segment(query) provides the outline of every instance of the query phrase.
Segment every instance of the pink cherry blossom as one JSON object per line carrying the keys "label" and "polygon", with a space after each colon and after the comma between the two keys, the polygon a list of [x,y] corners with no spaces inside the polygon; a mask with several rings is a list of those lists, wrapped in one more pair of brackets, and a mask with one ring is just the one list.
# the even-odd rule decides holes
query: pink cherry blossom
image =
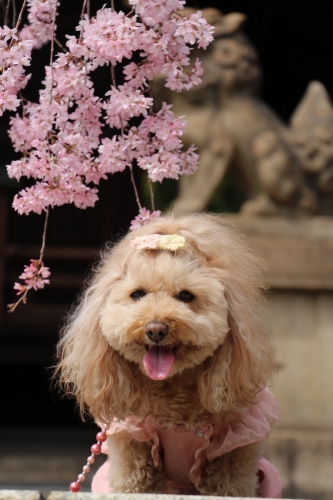
{"label": "pink cherry blossom", "polygon": [[17,31],[17,29],[15,28],[9,28],[9,27],[5,25],[2,29],[2,27],[0,27],[0,37],[3,38],[4,42],[7,42],[11,40],[15,41],[18,40]]}
{"label": "pink cherry blossom", "polygon": [[34,48],[39,48],[52,39],[53,34],[52,29],[52,24],[56,9],[59,4],[57,0],[27,0],[28,8],[28,20],[29,24],[24,26],[20,32],[20,38],[23,40],[32,40],[34,43]]}
{"label": "pink cherry blossom", "polygon": [[104,7],[97,12],[95,17],[91,20],[87,18],[81,21],[78,28],[82,33],[83,46],[89,49],[89,58],[96,61],[100,66],[109,63],[121,62],[125,58],[130,59],[134,51],[139,49],[136,43],[136,31],[141,27],[136,21],[136,16],[128,17],[122,12],[116,12],[109,8]]}
{"label": "pink cherry blossom", "polygon": [[214,28],[207,23],[206,19],[202,17],[202,13],[203,12],[199,11],[191,15],[189,18],[181,19],[178,23],[178,27],[175,33],[175,36],[182,36],[185,42],[192,45],[198,42],[198,48],[206,48],[213,40],[213,34]]}
{"label": "pink cherry blossom", "polygon": [[20,295],[32,288],[35,290],[44,288],[45,284],[49,284],[51,282],[47,279],[51,274],[48,267],[44,267],[43,263],[38,260],[30,259],[30,265],[25,265],[23,273],[18,277],[22,280],[24,280],[24,285],[20,283],[15,283],[14,288],[16,290],[18,290],[17,295]]}
{"label": "pink cherry blossom", "polygon": [[158,0],[160,1],[152,0],[129,0],[129,4],[134,7],[136,12],[148,26],[155,26],[164,22],[165,22],[172,13],[177,11],[183,9],[185,4],[185,0]]}
{"label": "pink cherry blossom", "polygon": [[[25,176],[33,182],[14,197],[13,207],[19,214],[48,213],[50,208],[70,203],[81,209],[94,206],[98,198],[98,183],[109,175],[133,168],[133,164],[146,171],[151,182],[193,174],[197,167],[198,159],[194,146],[184,149],[181,139],[185,131],[186,122],[183,117],[175,117],[170,106],[164,103],[159,111],[154,111],[151,91],[154,78],[161,73],[166,75],[165,86],[177,91],[188,90],[201,83],[202,67],[198,59],[193,63],[190,57],[194,46],[205,48],[212,40],[213,30],[199,12],[188,17],[181,15],[186,0],[128,0],[133,9],[128,15],[104,6],[91,17],[83,16],[76,29],[78,36],[67,36],[67,53],[56,52],[50,65],[46,67],[38,102],[21,101],[17,94],[26,86],[30,76],[24,72],[30,64],[32,51],[51,40],[54,47],[55,25],[58,0],[27,0],[28,23],[20,30],[6,26],[0,29],[0,117],[5,110],[14,111],[21,105],[21,112],[11,117],[9,134],[16,152],[22,153],[22,158],[14,161],[8,166],[8,175],[18,180]],[[32,261],[31,266],[26,266],[20,278],[24,280],[24,284],[16,283],[15,288],[24,300],[30,288],[42,288],[48,281],[48,270],[41,261]],[[110,66],[109,91],[101,98],[95,94],[93,73],[101,66]],[[152,211],[142,207],[137,199],[140,211],[131,224],[131,230],[160,215],[160,211]],[[114,77],[116,65],[122,64],[123,77],[118,86]]]}
{"label": "pink cherry blossom", "polygon": [[129,161],[126,152],[127,147],[124,142],[122,136],[113,136],[112,139],[107,138],[103,138],[101,142],[102,142],[98,149],[99,155],[95,160],[98,170],[104,174],[110,173],[121,172],[125,170],[125,168],[129,166]]}
{"label": "pink cherry blossom", "polygon": [[135,116],[140,116],[141,114],[146,117],[148,110],[153,106],[153,98],[147,97],[138,89],[134,89],[127,84],[126,84],[117,88],[112,87],[111,91],[107,92],[105,95],[111,98],[103,104],[106,111],[107,117],[106,121],[111,127],[122,128],[127,126],[129,119]]}
{"label": "pink cherry blossom", "polygon": [[131,221],[130,230],[133,230],[138,228],[149,223],[152,220],[159,217],[161,215],[161,211],[157,210],[152,212],[144,207],[142,208],[141,208],[138,215]]}
{"label": "pink cherry blossom", "polygon": [[19,39],[16,28],[12,29],[5,26],[0,29],[0,65],[1,69],[0,78],[0,117],[6,110],[15,111],[20,104],[21,100],[17,98],[18,92],[24,88],[28,82],[29,76],[25,75],[24,66],[30,66],[31,54],[33,43],[31,40],[24,41]]}

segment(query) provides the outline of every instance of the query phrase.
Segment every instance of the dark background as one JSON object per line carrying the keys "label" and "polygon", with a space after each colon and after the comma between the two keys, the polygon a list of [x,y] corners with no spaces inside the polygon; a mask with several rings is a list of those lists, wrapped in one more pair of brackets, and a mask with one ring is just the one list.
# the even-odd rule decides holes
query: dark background
{"label": "dark background", "polygon": [[[18,216],[11,208],[12,197],[20,186],[6,177],[5,165],[15,157],[6,134],[8,115],[0,119],[0,300],[0,368],[1,400],[5,408],[0,417],[2,426],[50,426],[65,427],[82,425],[74,403],[60,397],[56,390],[50,391],[50,372],[46,368],[52,366],[59,329],[92,264],[98,258],[98,250],[107,240],[115,238],[126,231],[137,211],[128,173],[117,174],[101,184],[100,199],[95,208],[81,211],[71,207],[63,207],[53,210],[50,217],[45,264],[52,268],[51,285],[38,293],[30,292],[27,306],[20,305],[15,314],[6,314],[6,303],[15,302],[14,282],[30,259],[38,257],[44,219],[36,215]],[[237,11],[249,16],[245,30],[259,52],[264,74],[262,97],[286,122],[297,105],[311,80],[320,80],[332,96],[333,90],[333,2],[329,0],[283,1],[279,0],[188,1],[188,5],[201,7],[214,6],[226,13]],[[58,38],[65,44],[65,33],[73,33],[79,17],[82,2],[62,0],[58,24]],[[32,69],[35,75],[26,91],[31,99],[37,99],[38,86],[43,77],[43,67],[48,59],[50,50],[46,47],[34,54]],[[110,83],[102,72],[98,79],[98,88],[102,92]],[[105,3],[92,0],[92,13]],[[220,210],[229,209],[225,200],[221,197]],[[165,189],[175,190],[174,184],[167,184]],[[140,185],[139,173],[135,174]]]}

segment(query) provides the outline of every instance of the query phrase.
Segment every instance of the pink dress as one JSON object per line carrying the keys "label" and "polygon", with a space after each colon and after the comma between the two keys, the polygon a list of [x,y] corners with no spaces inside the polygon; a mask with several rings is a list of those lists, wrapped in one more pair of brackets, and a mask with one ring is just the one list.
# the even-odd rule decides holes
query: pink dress
{"label": "pink dress", "polygon": [[[190,427],[181,422],[171,425],[165,420],[157,419],[150,415],[143,419],[129,417],[124,421],[113,423],[107,432],[110,435],[125,430],[136,440],[142,442],[153,442],[151,451],[155,467],[164,472],[166,480],[164,493],[192,493],[200,486],[201,472],[206,460],[210,461],[239,447],[261,441],[269,436],[271,428],[279,418],[279,410],[275,397],[266,387],[261,393],[257,404],[248,409],[245,413],[235,414],[235,420],[226,426],[209,423],[203,427],[197,425]],[[259,488],[258,495],[265,498],[281,498],[281,484],[278,472],[274,466],[262,457],[258,464]],[[107,460],[94,476],[92,483],[92,493],[107,493],[111,491],[108,483],[110,460]],[[103,453],[109,453],[105,442],[102,448]],[[160,456],[163,449],[163,460]]]}

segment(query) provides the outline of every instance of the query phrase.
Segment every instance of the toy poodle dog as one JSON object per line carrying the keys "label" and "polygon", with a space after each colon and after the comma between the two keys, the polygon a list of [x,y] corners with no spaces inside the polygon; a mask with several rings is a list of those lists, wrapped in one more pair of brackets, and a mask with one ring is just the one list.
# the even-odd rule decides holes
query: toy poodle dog
{"label": "toy poodle dog", "polygon": [[266,388],[273,366],[271,345],[262,328],[259,318],[262,301],[263,282],[257,257],[240,236],[218,216],[198,215],[179,217],[171,215],[159,218],[126,235],[119,243],[105,252],[80,303],[69,319],[59,345],[59,364],[60,382],[67,392],[76,397],[82,412],[89,412],[99,424],[107,427],[107,439],[102,448],[110,457],[95,475],[92,486],[93,492],[202,494],[203,495],[280,497],[280,478],[275,468],[260,455],[260,442],[269,435],[271,427],[278,419],[279,411],[274,395]]}

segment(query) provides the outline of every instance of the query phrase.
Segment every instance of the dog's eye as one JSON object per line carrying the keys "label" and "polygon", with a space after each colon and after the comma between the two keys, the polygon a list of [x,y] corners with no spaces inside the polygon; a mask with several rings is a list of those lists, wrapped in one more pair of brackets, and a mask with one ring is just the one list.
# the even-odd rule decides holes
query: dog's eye
{"label": "dog's eye", "polygon": [[195,296],[191,293],[185,290],[181,290],[177,296],[176,295],[177,300],[187,303],[192,302],[195,298]]}
{"label": "dog's eye", "polygon": [[135,290],[135,291],[131,293],[130,297],[134,300],[137,300],[145,296],[146,294],[147,293],[143,290],[139,289],[140,290]]}

